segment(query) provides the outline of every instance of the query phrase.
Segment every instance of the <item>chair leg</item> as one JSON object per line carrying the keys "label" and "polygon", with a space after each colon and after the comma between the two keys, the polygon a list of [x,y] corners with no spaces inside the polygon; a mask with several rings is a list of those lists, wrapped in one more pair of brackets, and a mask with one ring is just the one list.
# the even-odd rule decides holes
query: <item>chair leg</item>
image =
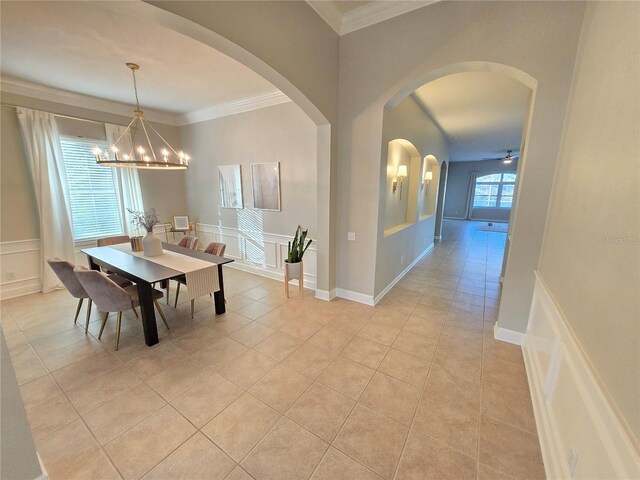
{"label": "chair leg", "polygon": [[167,305],[170,305],[170,280],[167,280],[166,283],[166,301]]}
{"label": "chair leg", "polygon": [[116,331],[115,346],[115,350],[118,352],[121,327],[121,322],[122,312],[118,312],[117,318]]}
{"label": "chair leg", "polygon": [[89,298],[87,308],[86,317],[85,334],[88,334],[88,328],[90,320],[92,304],[92,300],[93,299]]}
{"label": "chair leg", "polygon": [[154,300],[154,302],[155,306],[163,321],[168,331],[170,328],[167,321],[165,316],[157,300]]}
{"label": "chair leg", "polygon": [[177,286],[175,298],[174,308],[177,308],[178,299],[180,290],[180,286],[181,284],[178,280],[177,285]]}
{"label": "chair leg", "polygon": [[194,315],[194,304],[195,300],[193,298],[191,301],[191,319],[193,319]]}
{"label": "chair leg", "polygon": [[76,324],[81,308],[84,299],[82,298],[80,298],[78,303],[76,312],[74,320],[74,324]]}
{"label": "chair leg", "polygon": [[133,308],[133,312],[136,318],[139,318],[139,316],[137,312],[136,308]]}
{"label": "chair leg", "polygon": [[104,312],[104,314],[101,327],[99,334],[98,339],[101,339],[104,329],[106,325],[107,320],[109,313],[110,312]]}

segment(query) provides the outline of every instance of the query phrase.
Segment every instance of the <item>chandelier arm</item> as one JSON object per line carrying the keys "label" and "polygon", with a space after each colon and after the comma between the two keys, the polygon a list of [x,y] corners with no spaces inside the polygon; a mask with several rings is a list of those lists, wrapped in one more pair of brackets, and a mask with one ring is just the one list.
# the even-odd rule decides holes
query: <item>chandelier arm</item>
{"label": "chandelier arm", "polygon": [[150,122],[146,122],[148,125],[153,131],[173,152],[178,158],[180,157],[179,153],[174,150],[173,148],[162,136],[153,126]]}
{"label": "chandelier arm", "polygon": [[134,122],[136,119],[135,117],[129,124],[126,128],[113,143],[113,146],[116,146],[116,149],[118,143],[122,138],[127,131],[129,131],[131,126]]}
{"label": "chandelier arm", "polygon": [[141,119],[141,124],[147,141],[152,154],[155,162],[158,162],[155,153],[153,146],[148,135],[147,129],[146,128],[144,119]]}

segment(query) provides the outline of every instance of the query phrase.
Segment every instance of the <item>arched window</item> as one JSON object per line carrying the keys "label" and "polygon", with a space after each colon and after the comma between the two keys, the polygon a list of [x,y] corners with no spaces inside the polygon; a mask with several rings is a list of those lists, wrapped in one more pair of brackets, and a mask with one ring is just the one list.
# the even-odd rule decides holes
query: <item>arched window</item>
{"label": "arched window", "polygon": [[512,204],[516,177],[516,173],[496,173],[477,177],[475,184],[473,203],[473,208],[511,208]]}

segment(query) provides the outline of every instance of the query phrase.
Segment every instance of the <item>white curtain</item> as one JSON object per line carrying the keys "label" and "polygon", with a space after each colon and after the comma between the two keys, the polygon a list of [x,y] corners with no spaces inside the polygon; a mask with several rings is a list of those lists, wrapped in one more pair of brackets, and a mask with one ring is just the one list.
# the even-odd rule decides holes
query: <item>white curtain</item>
{"label": "white curtain", "polygon": [[470,175],[469,187],[467,201],[466,212],[465,219],[472,219],[473,208],[473,204],[477,174],[476,172],[471,172]]}
{"label": "white curtain", "polygon": [[[140,234],[137,230],[131,223],[131,216],[127,209],[143,211],[144,209],[138,173],[137,169],[129,168],[114,168],[113,171],[116,182],[119,188],[119,195],[120,205],[122,209],[123,232],[130,236],[138,235]],[[124,134],[126,127],[110,124],[105,124],[106,135],[108,144],[113,145],[120,138],[117,144],[118,149],[122,152],[128,152],[132,151],[132,144],[130,135],[128,133]]]}
{"label": "white curtain", "polygon": [[50,113],[17,107],[17,114],[24,145],[26,158],[34,187],[39,212],[40,228],[42,291],[45,293],[57,288],[63,288],[62,284],[46,262],[47,258],[55,256],[71,262],[75,264],[75,250],[67,182],[59,136],[54,115]]}

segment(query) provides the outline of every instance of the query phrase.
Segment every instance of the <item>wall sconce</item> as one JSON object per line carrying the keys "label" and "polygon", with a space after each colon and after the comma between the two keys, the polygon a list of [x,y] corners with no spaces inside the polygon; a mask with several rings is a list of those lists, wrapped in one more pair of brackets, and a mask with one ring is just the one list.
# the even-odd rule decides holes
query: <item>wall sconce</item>
{"label": "wall sconce", "polygon": [[[407,170],[407,166],[405,165],[400,165],[398,168],[397,174],[397,178],[399,179],[400,195],[400,200],[402,197],[402,190],[403,178],[408,176]],[[394,194],[398,187],[398,180],[394,181],[393,184],[393,193],[394,191]]]}
{"label": "wall sconce", "polygon": [[424,177],[422,184],[422,186],[423,188],[426,181],[427,185],[433,178],[433,173],[430,171],[426,171]]}

